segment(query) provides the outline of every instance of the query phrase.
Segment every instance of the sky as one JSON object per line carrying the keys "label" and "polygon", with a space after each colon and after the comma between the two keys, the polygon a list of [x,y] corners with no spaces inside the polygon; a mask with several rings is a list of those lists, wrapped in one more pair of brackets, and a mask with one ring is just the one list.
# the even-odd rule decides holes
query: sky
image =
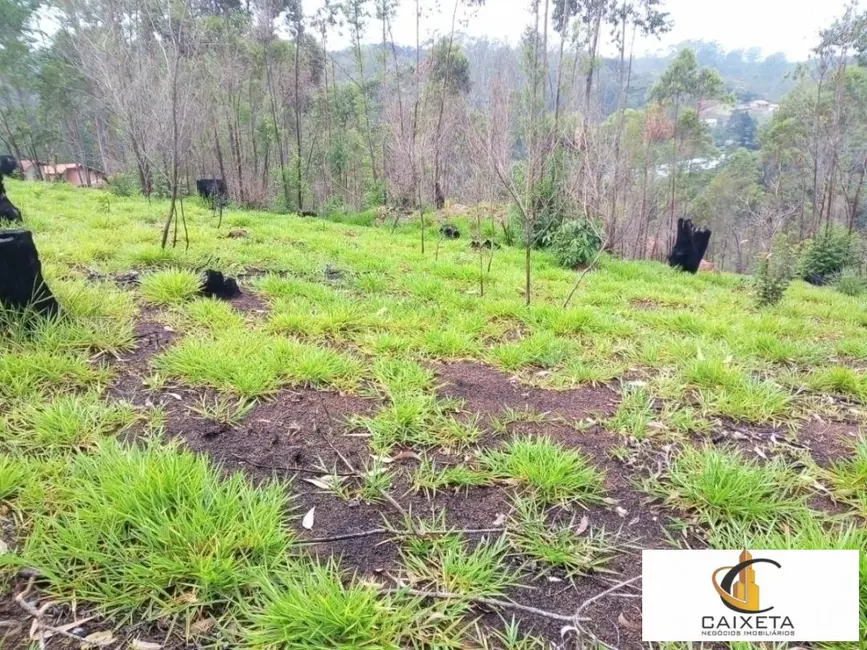
{"label": "sky", "polygon": [[[642,39],[636,41],[636,54],[664,51],[685,40],[717,41],[725,50],[760,48],[764,56],[782,51],[790,61],[805,60],[818,39],[818,32],[843,13],[847,0],[664,0],[664,5],[674,23],[673,29],[661,39]],[[459,11],[459,30],[470,36],[504,40],[514,44],[531,20],[529,9],[530,0],[487,0],[485,6],[472,12]],[[448,34],[453,4],[450,0],[421,0],[425,14],[422,20],[422,42],[436,33]],[[415,3],[411,0],[402,0],[393,28],[396,44],[415,45]],[[329,48],[340,48],[349,44],[348,34],[329,36]],[[378,24],[369,26],[366,40],[372,42],[381,41],[381,29]],[[304,3],[308,11],[322,0]],[[602,52],[607,55],[613,52],[610,45]]]}

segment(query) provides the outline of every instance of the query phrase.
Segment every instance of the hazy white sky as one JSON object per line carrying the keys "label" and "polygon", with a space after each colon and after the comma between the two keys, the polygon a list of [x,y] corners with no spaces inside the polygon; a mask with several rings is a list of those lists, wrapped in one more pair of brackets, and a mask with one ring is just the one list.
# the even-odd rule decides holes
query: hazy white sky
{"label": "hazy white sky", "polygon": [[[674,29],[660,40],[648,39],[636,43],[636,54],[662,50],[688,39],[719,42],[726,50],[760,47],[765,55],[781,51],[791,60],[804,60],[817,41],[817,32],[842,14],[847,0],[665,0],[665,8],[674,22]],[[461,30],[472,36],[487,36],[515,43],[525,27],[530,23],[529,0],[487,0],[486,6],[475,10],[472,15],[459,11],[459,18],[463,18]],[[448,33],[453,3],[449,0],[422,0],[422,6],[427,8],[422,24],[422,41],[434,33]],[[415,3],[411,0],[403,0],[393,27],[395,42],[411,46],[415,41]],[[339,47],[348,44],[348,36],[329,36],[329,47]],[[370,25],[368,40],[377,41],[382,38],[378,25]],[[315,1],[306,3],[308,11]]]}

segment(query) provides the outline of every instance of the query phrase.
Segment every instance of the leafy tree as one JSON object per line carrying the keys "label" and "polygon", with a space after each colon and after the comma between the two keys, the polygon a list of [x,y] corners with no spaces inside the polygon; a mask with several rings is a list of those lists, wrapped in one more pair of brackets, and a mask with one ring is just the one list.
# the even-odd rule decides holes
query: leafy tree
{"label": "leafy tree", "polygon": [[430,80],[449,94],[465,94],[469,92],[471,86],[470,77],[470,64],[465,54],[458,45],[446,37],[442,37],[432,49],[429,58],[431,62]]}
{"label": "leafy tree", "polygon": [[679,171],[680,136],[679,131],[682,110],[685,104],[691,100],[696,102],[696,118],[700,117],[702,101],[719,99],[723,97],[723,83],[717,71],[707,68],[699,68],[695,54],[691,49],[684,49],[662,75],[650,92],[651,100],[670,107],[673,114],[672,119],[674,127],[670,170],[669,171],[669,221],[668,226],[669,238],[673,236],[677,200],[676,196]]}
{"label": "leafy tree", "polygon": [[726,134],[728,138],[734,141],[734,146],[751,150],[755,150],[759,148],[756,142],[756,123],[747,110],[738,110],[733,112],[728,121],[726,127]]}

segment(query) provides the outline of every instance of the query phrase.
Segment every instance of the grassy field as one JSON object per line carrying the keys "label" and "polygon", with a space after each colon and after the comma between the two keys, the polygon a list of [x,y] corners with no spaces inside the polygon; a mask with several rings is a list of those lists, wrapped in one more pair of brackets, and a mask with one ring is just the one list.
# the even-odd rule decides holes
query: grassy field
{"label": "grassy field", "polygon": [[[796,282],[777,306],[758,310],[749,279],[725,274],[684,275],[657,263],[605,259],[583,282],[567,310],[561,307],[576,278],[544,253],[533,253],[533,305],[523,304],[523,251],[506,246],[481,256],[469,246],[471,223],[456,218],[464,237],[440,242],[433,224],[422,256],[418,223],[376,226],[369,214],[346,223],[227,209],[222,228],[197,199],[184,203],[190,243],[161,251],[157,241],[167,204],[62,186],[8,181],[7,189],[34,234],[48,282],[66,314],[59,320],[25,327],[7,314],[0,343],[0,595],[0,647],[28,647],[31,617],[51,647],[77,647],[70,632],[114,648],[443,648],[640,647],[640,549],[668,547],[867,548],[867,443],[860,433],[867,419],[867,302]],[[229,303],[197,297],[198,272],[213,267],[238,278],[245,295]],[[35,572],[43,611],[13,599],[28,586],[21,568]],[[867,556],[861,555],[861,628],[867,630]]]}

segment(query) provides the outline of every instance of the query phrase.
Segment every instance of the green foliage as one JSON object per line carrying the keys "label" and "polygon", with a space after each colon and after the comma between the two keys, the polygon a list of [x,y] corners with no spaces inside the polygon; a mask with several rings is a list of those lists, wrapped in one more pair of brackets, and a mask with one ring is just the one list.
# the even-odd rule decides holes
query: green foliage
{"label": "green foliage", "polygon": [[271,572],[285,561],[290,538],[282,523],[288,505],[284,487],[276,484],[253,487],[240,474],[221,479],[219,470],[211,466],[206,458],[156,440],[136,448],[110,440],[100,443],[91,455],[76,455],[68,469],[68,476],[57,484],[58,514],[37,520],[20,556],[14,560],[39,572],[50,594],[58,600],[88,602],[110,613],[128,616],[134,612],[146,618],[215,609],[252,594],[254,577]]}
{"label": "green foliage", "polygon": [[858,242],[856,237],[839,228],[823,228],[815,237],[806,243],[800,261],[799,274],[805,279],[813,277],[829,280],[855,263],[858,249]]}
{"label": "green foliage", "polygon": [[552,235],[547,240],[552,252],[560,264],[568,269],[587,265],[597,254],[602,244],[602,239],[595,224],[589,218],[578,220],[572,220],[562,223]]}
{"label": "green foliage", "polygon": [[384,179],[380,179],[375,182],[372,181],[368,184],[364,194],[364,208],[367,209],[383,205],[386,203],[387,188]]}
{"label": "green foliage", "polygon": [[[26,466],[18,459],[0,454],[0,503],[10,499],[16,495],[28,477],[28,472]],[[0,432],[2,432],[2,427],[0,427]]]}
{"label": "green foliage", "polygon": [[851,270],[844,270],[837,278],[834,285],[839,292],[852,297],[857,297],[867,292],[867,280],[860,274]]}
{"label": "green foliage", "polygon": [[195,273],[182,269],[165,269],[148,274],[143,277],[141,283],[142,295],[149,301],[157,304],[168,305],[179,304],[192,299],[198,294],[201,286],[201,278]]}
{"label": "green foliage", "polygon": [[344,577],[334,561],[325,564],[315,563],[293,566],[273,576],[262,575],[261,590],[246,608],[249,624],[243,626],[243,636],[248,648],[280,648],[286,650],[311,650],[322,648],[345,650],[360,648],[395,650],[406,646],[402,643],[420,630],[421,622],[416,620],[415,601],[381,596],[373,586],[352,579],[344,587]]}
{"label": "green foliage", "polygon": [[647,487],[649,491],[662,497],[671,505],[695,512],[701,521],[710,524],[729,522],[764,525],[805,512],[804,499],[797,495],[798,478],[781,459],[762,465],[733,449],[719,449],[708,446],[701,448],[686,446],[670,465],[666,482],[650,482]]}
{"label": "green foliage", "polygon": [[584,455],[574,450],[566,448],[545,437],[529,437],[515,438],[505,448],[486,451],[480,459],[495,477],[514,480],[531,494],[535,494],[542,503],[549,504],[561,502],[597,503],[602,499],[604,476]]}
{"label": "green foliage", "polygon": [[[465,94],[469,92],[471,84],[470,77],[470,62],[458,44],[446,37],[442,37],[434,46],[428,56],[431,63],[431,81],[444,89],[447,94]],[[438,87],[436,93],[441,92]]]}
{"label": "green foliage", "polygon": [[775,252],[763,254],[756,269],[754,278],[756,297],[759,306],[764,307],[776,304],[782,299],[792,279],[794,272],[793,257],[781,248]]}
{"label": "green foliage", "polygon": [[137,175],[132,172],[118,172],[107,178],[107,184],[109,192],[120,197],[128,197],[137,195],[140,191],[140,184]]}

